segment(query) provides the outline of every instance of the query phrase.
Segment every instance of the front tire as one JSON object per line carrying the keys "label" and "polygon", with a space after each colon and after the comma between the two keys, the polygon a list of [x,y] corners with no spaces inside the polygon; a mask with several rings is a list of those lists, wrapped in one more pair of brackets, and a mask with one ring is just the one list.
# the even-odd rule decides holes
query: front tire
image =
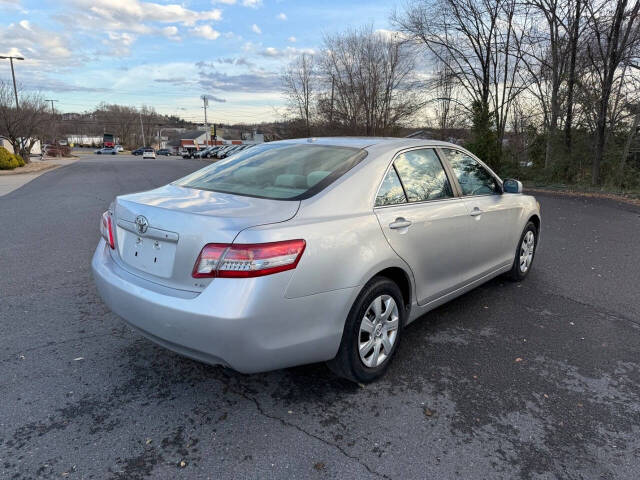
{"label": "front tire", "polygon": [[388,367],[399,345],[402,328],[405,323],[406,312],[401,291],[396,283],[385,277],[374,277],[363,289],[351,309],[346,321],[340,346],[336,357],[327,363],[330,369],[337,375],[355,382],[364,383],[372,382],[383,375]]}
{"label": "front tire", "polygon": [[530,221],[528,222],[523,231],[516,249],[514,261],[511,271],[507,275],[512,281],[521,281],[527,276],[531,269],[535,255],[538,238],[538,231],[534,223]]}

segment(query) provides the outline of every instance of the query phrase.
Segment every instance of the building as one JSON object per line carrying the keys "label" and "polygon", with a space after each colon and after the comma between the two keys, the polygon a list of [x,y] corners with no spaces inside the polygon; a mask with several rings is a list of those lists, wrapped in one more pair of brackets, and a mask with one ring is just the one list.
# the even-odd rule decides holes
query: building
{"label": "building", "polygon": [[[6,149],[11,153],[15,153],[12,145],[7,138],[0,136],[0,147],[4,147]],[[42,152],[41,144],[40,140],[36,140],[33,144],[30,154],[33,155],[40,155]]]}
{"label": "building", "polygon": [[174,153],[188,148],[191,149],[199,149],[200,145],[204,145],[206,140],[207,132],[202,130],[186,130],[179,132],[171,132],[167,143],[166,144],[166,148],[170,149]]}

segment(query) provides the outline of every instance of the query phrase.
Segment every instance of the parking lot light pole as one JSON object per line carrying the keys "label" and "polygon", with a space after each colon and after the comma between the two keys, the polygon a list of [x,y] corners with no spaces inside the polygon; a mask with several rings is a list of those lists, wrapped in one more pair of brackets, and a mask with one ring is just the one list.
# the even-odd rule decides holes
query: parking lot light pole
{"label": "parking lot light pole", "polygon": [[0,56],[0,59],[9,59],[10,61],[12,76],[16,106],[17,110],[19,107],[19,103],[18,99],[16,82],[14,69],[13,60],[24,60],[24,57],[18,56]]}

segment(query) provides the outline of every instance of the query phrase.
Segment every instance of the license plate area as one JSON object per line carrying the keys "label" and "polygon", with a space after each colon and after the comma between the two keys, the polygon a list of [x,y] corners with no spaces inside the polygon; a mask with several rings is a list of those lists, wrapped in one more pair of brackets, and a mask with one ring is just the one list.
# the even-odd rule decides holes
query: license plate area
{"label": "license plate area", "polygon": [[177,242],[171,241],[167,241],[156,238],[140,235],[120,227],[118,227],[118,245],[120,252],[120,256],[125,263],[141,271],[163,278],[169,278],[172,276],[176,251]]}

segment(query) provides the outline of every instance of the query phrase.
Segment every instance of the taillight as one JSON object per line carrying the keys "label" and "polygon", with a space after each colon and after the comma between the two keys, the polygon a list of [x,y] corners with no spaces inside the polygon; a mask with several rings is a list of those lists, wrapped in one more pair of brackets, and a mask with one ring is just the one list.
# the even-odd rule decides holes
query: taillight
{"label": "taillight", "polygon": [[304,240],[299,239],[277,242],[254,244],[209,244],[204,247],[197,260],[192,274],[193,278],[215,277],[242,278],[263,276],[288,270],[295,269],[304,251],[306,244]]}
{"label": "taillight", "polygon": [[100,230],[103,237],[109,245],[111,249],[115,249],[115,245],[111,215],[109,211],[107,211],[102,214],[101,226]]}

